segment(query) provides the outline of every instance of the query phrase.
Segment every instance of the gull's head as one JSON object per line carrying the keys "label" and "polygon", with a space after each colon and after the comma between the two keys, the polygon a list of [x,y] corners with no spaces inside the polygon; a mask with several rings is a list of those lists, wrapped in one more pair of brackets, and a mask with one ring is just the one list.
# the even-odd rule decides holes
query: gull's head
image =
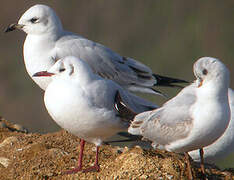
{"label": "gull's head", "polygon": [[43,77],[48,76],[48,77],[52,76],[54,78],[66,79],[82,81],[83,79],[83,81],[92,79],[94,75],[91,69],[88,64],[84,61],[76,57],[72,56],[67,56],[67,57],[60,59],[47,71],[38,72],[33,75],[33,77]]}
{"label": "gull's head", "polygon": [[216,83],[225,85],[229,86],[229,71],[225,65],[219,60],[215,58],[211,57],[202,57],[195,62],[193,69],[194,71],[194,75],[195,75],[197,79],[197,83],[198,87],[200,87],[204,84],[209,81],[216,81]]}
{"label": "gull's head", "polygon": [[6,31],[7,32],[12,31],[16,29],[18,29],[22,30],[28,34],[36,34],[34,35],[49,33],[54,33],[58,32],[62,30],[62,25],[60,20],[57,16],[53,9],[48,6],[39,4],[33,6],[26,11],[21,17],[18,22],[19,23],[9,25]]}

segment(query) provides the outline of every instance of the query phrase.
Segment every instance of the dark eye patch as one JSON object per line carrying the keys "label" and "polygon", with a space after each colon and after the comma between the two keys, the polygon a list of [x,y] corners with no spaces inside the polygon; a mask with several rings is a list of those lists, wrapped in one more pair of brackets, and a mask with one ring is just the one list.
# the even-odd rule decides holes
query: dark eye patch
{"label": "dark eye patch", "polygon": [[31,18],[30,21],[32,23],[34,23],[39,19],[35,17],[33,18]]}
{"label": "dark eye patch", "polygon": [[202,73],[204,74],[202,75],[207,75],[208,72],[207,69],[203,69]]}
{"label": "dark eye patch", "polygon": [[60,70],[59,68],[59,72],[61,72],[65,71],[65,68],[61,68]]}

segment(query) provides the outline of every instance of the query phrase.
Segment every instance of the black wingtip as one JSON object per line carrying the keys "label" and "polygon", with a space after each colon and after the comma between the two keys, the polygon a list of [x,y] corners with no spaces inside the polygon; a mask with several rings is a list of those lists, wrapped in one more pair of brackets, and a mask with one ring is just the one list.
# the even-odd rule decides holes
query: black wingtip
{"label": "black wingtip", "polygon": [[153,75],[157,81],[158,82],[154,85],[159,86],[174,87],[183,88],[183,86],[175,84],[173,83],[190,83],[187,81],[183,80],[169,77],[163,76],[157,74],[153,74]]}
{"label": "black wingtip", "polygon": [[118,116],[129,122],[138,114],[133,111],[128,107],[127,106],[123,101],[119,92],[120,91],[117,91],[115,96],[115,100],[114,107],[117,112],[118,112]]}
{"label": "black wingtip", "polygon": [[[160,91],[153,88],[150,88],[154,93],[159,95],[165,98],[168,98],[168,95],[164,93],[163,93]],[[154,107],[154,109],[155,109],[155,108]]]}

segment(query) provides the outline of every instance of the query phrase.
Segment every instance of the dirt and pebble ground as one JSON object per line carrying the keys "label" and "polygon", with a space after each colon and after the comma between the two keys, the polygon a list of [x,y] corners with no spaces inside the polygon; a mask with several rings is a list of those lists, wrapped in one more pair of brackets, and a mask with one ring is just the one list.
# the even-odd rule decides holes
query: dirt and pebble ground
{"label": "dirt and pebble ground", "polygon": [[[62,174],[67,170],[68,170],[77,165],[79,139],[75,137],[63,130],[55,133],[50,133],[42,135],[35,133],[26,133],[27,131],[19,125],[14,125],[1,118],[0,123],[0,179],[5,180],[20,179],[24,180],[45,179],[51,179],[55,180],[60,179],[127,179],[157,179],[161,180],[168,179],[187,179],[186,165],[184,160],[184,156],[173,153],[169,153],[164,151],[144,150],[139,147],[129,148],[122,148],[105,145],[101,146],[100,151],[100,163],[101,171],[97,173],[80,173],[69,175]],[[234,179],[234,173],[229,170],[221,171],[213,167],[208,167],[206,170],[208,179]],[[84,166],[88,167],[93,164],[95,156],[95,149],[94,145],[87,143],[85,149]],[[193,175],[198,179],[203,179],[200,170],[195,163],[192,163],[193,169]]]}

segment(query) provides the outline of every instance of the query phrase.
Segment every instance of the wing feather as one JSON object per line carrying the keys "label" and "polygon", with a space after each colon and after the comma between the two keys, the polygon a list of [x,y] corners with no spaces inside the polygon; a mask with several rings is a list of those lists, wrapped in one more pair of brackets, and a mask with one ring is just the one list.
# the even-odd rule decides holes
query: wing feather
{"label": "wing feather", "polygon": [[[110,49],[100,44],[70,33],[66,34],[68,35],[63,36],[57,41],[55,49],[56,58],[58,59],[70,55],[76,56],[86,61],[91,67],[94,73],[98,74],[104,78],[107,78],[113,80],[119,84],[129,90],[131,86],[148,87],[152,87],[156,82],[156,80],[152,73],[150,68],[135,60],[134,59],[121,56]],[[150,90],[151,93],[155,93],[154,91]]]}
{"label": "wing feather", "polygon": [[190,113],[190,109],[191,109],[196,100],[194,89],[194,84],[191,85],[183,89],[178,95],[167,102],[162,107],[152,111],[146,115],[143,116],[140,114],[136,116],[129,129],[129,132],[139,132],[135,135],[141,135],[157,144],[164,145],[170,144],[172,142],[187,137],[193,124],[192,123],[193,118]]}

